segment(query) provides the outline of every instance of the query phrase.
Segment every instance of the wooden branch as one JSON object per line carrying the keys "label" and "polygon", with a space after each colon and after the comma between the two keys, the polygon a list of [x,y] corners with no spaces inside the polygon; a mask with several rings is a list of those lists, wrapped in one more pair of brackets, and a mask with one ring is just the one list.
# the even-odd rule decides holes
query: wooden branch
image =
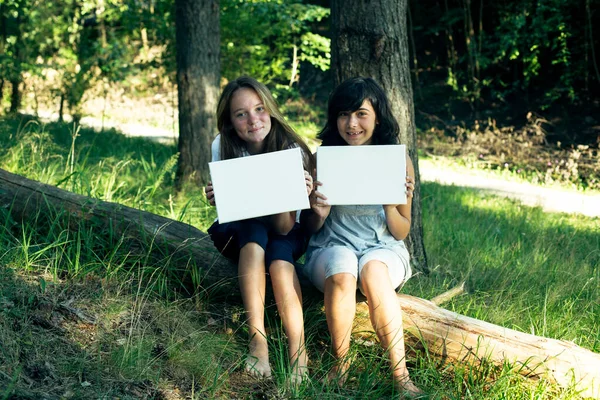
{"label": "wooden branch", "polygon": [[[399,294],[398,298],[402,307],[406,341],[409,346],[425,345],[430,353],[436,354],[446,362],[472,364],[485,359],[498,364],[508,361],[520,369],[521,373],[531,377],[544,376],[563,387],[569,386],[573,381],[584,396],[600,397],[600,355],[566,341],[543,338],[509,329],[455,313],[441,308],[430,301],[406,295]],[[0,204],[15,220],[36,223],[40,215],[68,217],[71,222],[91,221],[102,229],[97,233],[113,232],[134,241],[144,238],[161,252],[168,251],[183,257],[182,262],[187,263],[191,258],[204,273],[206,285],[213,285],[223,281],[234,282],[238,269],[214,250],[211,240],[205,233],[187,224],[175,221],[150,213],[113,203],[106,202],[71,193],[61,189],[15,175],[0,169]],[[360,302],[357,306],[356,331],[372,331],[368,316],[368,306]],[[459,286],[436,298],[439,303],[463,292],[464,288]],[[315,296],[315,289],[304,284],[305,297]]]}
{"label": "wooden branch", "polygon": [[438,306],[449,301],[455,297],[464,293],[465,291],[465,286],[466,282],[464,280],[462,283],[451,289],[437,296],[430,300],[434,304]]}

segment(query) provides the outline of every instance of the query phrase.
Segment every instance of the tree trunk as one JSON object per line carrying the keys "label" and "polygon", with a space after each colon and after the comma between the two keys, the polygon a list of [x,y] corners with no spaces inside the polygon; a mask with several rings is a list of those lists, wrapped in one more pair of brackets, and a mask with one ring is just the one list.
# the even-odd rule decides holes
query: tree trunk
{"label": "tree trunk", "polygon": [[417,269],[428,272],[427,259],[423,239],[423,230],[422,226],[420,185],[414,114],[413,93],[410,74],[407,29],[407,0],[382,0],[367,2],[359,0],[331,0],[332,52],[332,72],[337,84],[350,77],[361,76],[371,77],[377,80],[385,90],[392,106],[392,111],[400,125],[400,142],[406,144],[415,168],[416,187],[413,198],[411,231],[407,243],[413,262]]}
{"label": "tree trunk", "polygon": [[220,48],[219,25],[219,0],[176,0],[176,44],[179,122],[179,156],[177,172],[178,187],[188,181],[199,185],[209,180],[208,161],[210,161],[210,147],[212,139],[216,134],[216,111],[219,92],[219,65]]}
{"label": "tree trunk", "polygon": [[[3,58],[5,53],[5,47],[7,36],[6,21],[6,17],[4,11],[4,4],[0,2],[0,58]],[[0,71],[0,113],[4,112],[3,111],[2,105],[4,97],[4,86],[6,75],[6,71]]]}
{"label": "tree trunk", "polygon": [[454,41],[452,25],[448,17],[450,10],[448,4],[448,0],[444,0],[446,19],[446,27],[445,36],[447,40],[446,44],[447,48],[448,65],[447,66],[449,70],[449,74],[448,78],[450,78],[450,73],[455,77],[457,73],[457,55],[456,50],[454,45]]}
{"label": "tree trunk", "polygon": [[21,99],[22,99],[21,95],[20,86],[21,81],[20,76],[12,78],[10,82],[11,84],[11,94],[10,113],[17,113],[21,105]]}
{"label": "tree trunk", "polygon": [[[500,365],[506,361],[514,364],[520,372],[531,378],[544,376],[564,387],[569,387],[573,381],[585,396],[600,397],[600,355],[566,341],[548,339],[508,329],[446,310],[436,306],[433,302],[407,295],[398,295],[403,312],[403,321],[407,334],[405,340],[409,347],[426,347],[429,353],[441,357],[444,362],[472,365],[487,360]],[[0,204],[16,220],[40,224],[40,215],[67,215],[73,222],[92,221],[99,234],[123,235],[124,239],[147,245],[152,242],[152,249],[164,256],[165,248],[169,253],[171,260],[178,260],[188,266],[193,259],[204,277],[203,286],[237,282],[237,267],[216,252],[211,241],[205,233],[187,224],[136,209],[79,195],[45,184],[27,179],[0,169]],[[357,317],[354,332],[373,331],[368,316],[368,308],[363,302],[357,305]],[[323,296],[310,285],[303,283],[303,292],[306,297]],[[147,254],[148,248],[143,247],[139,251]]]}
{"label": "tree trunk", "polygon": [[16,19],[16,40],[14,46],[14,69],[10,75],[11,91],[11,99],[9,113],[17,113],[21,105],[22,95],[20,90],[20,86],[22,81],[22,75],[21,66],[23,50],[22,49],[22,28],[21,24],[22,22],[21,13],[18,13]]}

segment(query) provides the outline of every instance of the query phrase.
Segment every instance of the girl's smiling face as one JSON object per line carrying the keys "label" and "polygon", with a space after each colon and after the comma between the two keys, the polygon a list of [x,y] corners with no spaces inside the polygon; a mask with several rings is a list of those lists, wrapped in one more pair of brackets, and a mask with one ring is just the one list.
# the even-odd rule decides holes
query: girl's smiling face
{"label": "girl's smiling face", "polygon": [[258,94],[253,89],[247,88],[240,88],[232,94],[230,105],[230,118],[233,126],[239,138],[246,142],[247,148],[250,154],[257,154],[261,152],[264,144],[264,140],[271,130],[271,118]]}
{"label": "girl's smiling face", "polygon": [[338,114],[337,121],[337,126],[339,134],[348,145],[368,145],[372,143],[372,138],[377,122],[377,118],[376,113],[370,101],[368,100],[364,100],[361,106],[356,111],[343,111]]}

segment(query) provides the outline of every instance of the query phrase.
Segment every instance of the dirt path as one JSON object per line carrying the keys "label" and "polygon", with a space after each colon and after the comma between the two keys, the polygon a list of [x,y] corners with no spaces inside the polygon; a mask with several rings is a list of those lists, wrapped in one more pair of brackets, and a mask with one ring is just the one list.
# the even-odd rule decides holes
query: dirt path
{"label": "dirt path", "polygon": [[588,195],[580,192],[563,189],[548,188],[526,183],[510,181],[491,177],[483,173],[467,169],[442,168],[427,160],[419,160],[420,177],[423,181],[437,182],[442,184],[473,188],[488,192],[495,195],[516,199],[526,205],[533,206],[540,206],[544,211],[554,212],[576,213],[592,217],[600,217],[600,194]]}

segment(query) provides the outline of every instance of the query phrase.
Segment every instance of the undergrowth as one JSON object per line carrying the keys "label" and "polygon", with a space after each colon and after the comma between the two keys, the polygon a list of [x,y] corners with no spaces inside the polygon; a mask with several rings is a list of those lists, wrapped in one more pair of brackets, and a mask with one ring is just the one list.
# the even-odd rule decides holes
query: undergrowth
{"label": "undergrowth", "polygon": [[600,156],[598,144],[564,144],[559,141],[550,142],[547,138],[550,122],[535,114],[529,112],[525,125],[518,127],[513,125],[498,126],[494,119],[476,121],[469,127],[456,123],[448,123],[434,116],[429,116],[420,124],[423,130],[418,133],[418,147],[424,156],[448,158],[449,162],[461,164],[469,168],[496,171],[536,184],[545,185],[554,184],[579,190],[600,190]]}

